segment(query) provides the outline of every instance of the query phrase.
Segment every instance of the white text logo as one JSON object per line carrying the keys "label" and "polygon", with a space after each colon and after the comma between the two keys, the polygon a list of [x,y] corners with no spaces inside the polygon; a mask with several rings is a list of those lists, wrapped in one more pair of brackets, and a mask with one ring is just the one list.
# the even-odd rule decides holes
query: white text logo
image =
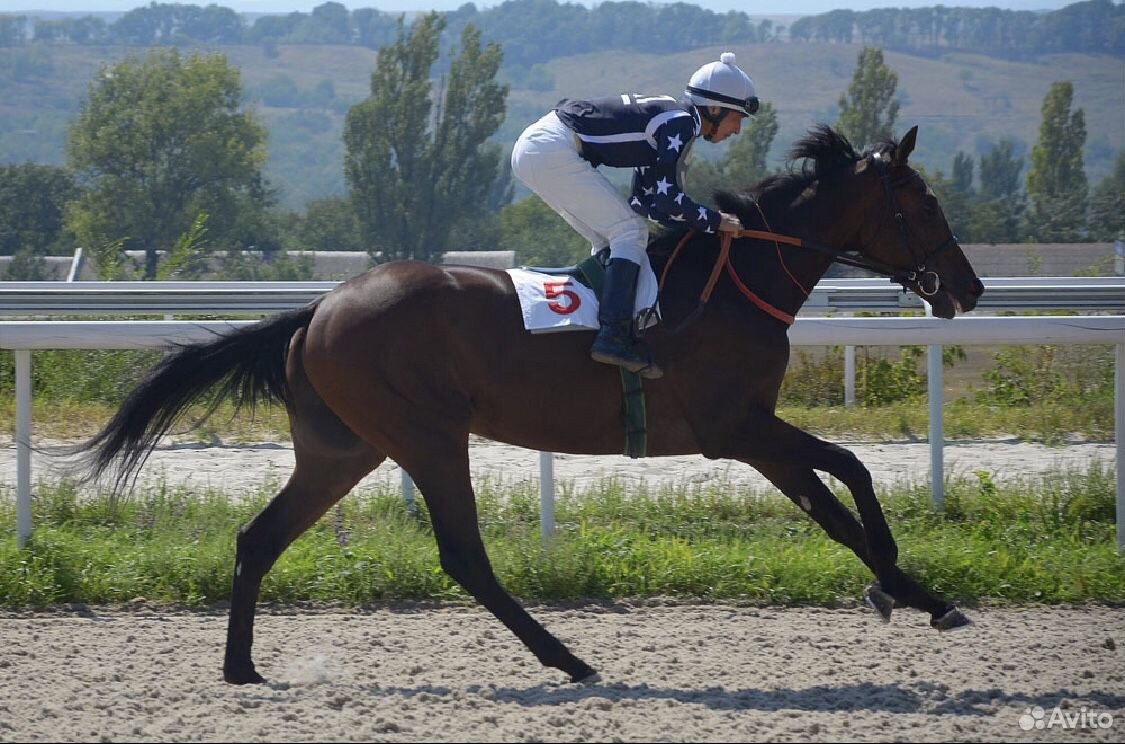
{"label": "white text logo", "polygon": [[1024,714],[1019,717],[1019,727],[1026,732],[1035,729],[1106,729],[1113,726],[1114,719],[1111,714],[1103,712],[1099,713],[1084,706],[1075,711],[1065,710],[1057,706],[1049,710],[1037,706],[1026,708]]}

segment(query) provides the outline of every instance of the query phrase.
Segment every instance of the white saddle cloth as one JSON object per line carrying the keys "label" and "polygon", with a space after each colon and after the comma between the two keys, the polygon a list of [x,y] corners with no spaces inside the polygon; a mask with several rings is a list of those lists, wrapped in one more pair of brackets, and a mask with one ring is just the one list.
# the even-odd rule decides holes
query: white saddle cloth
{"label": "white saddle cloth", "polygon": [[[522,269],[514,268],[505,270],[512,278],[520,302],[525,328],[533,333],[545,333],[572,330],[596,330],[600,328],[598,317],[598,298],[594,291],[570,276],[545,274]],[[651,267],[647,265],[640,271],[635,302],[635,312],[637,316],[655,305],[657,297],[658,283]],[[646,325],[652,325],[657,321],[654,313]]]}

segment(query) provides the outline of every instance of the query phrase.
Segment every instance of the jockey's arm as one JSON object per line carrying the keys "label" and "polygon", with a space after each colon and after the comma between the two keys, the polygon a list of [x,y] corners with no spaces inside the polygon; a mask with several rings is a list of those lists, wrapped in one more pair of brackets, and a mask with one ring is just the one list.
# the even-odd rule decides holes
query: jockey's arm
{"label": "jockey's arm", "polygon": [[656,142],[656,163],[644,170],[634,182],[634,197],[638,196],[635,192],[639,186],[645,193],[639,197],[643,202],[647,196],[650,216],[663,224],[691,227],[703,232],[714,233],[722,222],[720,213],[697,203],[685,193],[680,183],[678,170],[681,158],[694,138],[694,129],[691,117],[677,117],[658,127],[654,134]]}

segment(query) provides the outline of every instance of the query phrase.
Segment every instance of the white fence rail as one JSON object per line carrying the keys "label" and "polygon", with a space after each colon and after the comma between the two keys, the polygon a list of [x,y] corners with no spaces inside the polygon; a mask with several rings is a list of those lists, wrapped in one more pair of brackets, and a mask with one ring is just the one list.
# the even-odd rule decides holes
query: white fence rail
{"label": "white fence rail", "polygon": [[[336,281],[313,282],[0,282],[0,316],[34,316],[108,314],[179,314],[190,313],[235,315],[272,313],[306,304],[336,286]],[[986,287],[978,311],[1083,310],[1125,312],[1125,277],[1006,277],[981,279]],[[921,310],[923,305],[916,295],[904,293],[898,286],[882,278],[823,279],[812,291],[801,316],[838,312]]]}
{"label": "white fence rail", "polygon": [[[928,318],[800,318],[789,332],[793,345],[929,345],[938,362],[931,365],[931,479],[938,502],[943,481],[941,450],[944,438],[934,412],[933,395],[941,390],[940,346],[945,345],[1044,344],[1110,344],[1116,347],[1115,403],[1117,540],[1119,549],[1125,551],[1125,337],[1125,316],[1094,316],[1038,317],[963,317],[950,321]],[[31,532],[31,351],[37,349],[112,349],[156,347],[201,340],[253,321],[0,321],[0,348],[14,349],[16,358],[18,539],[22,546]],[[540,479],[542,528],[545,534],[553,532],[553,485]],[[541,472],[546,476],[547,462],[541,459]],[[939,396],[936,417],[941,415]]]}

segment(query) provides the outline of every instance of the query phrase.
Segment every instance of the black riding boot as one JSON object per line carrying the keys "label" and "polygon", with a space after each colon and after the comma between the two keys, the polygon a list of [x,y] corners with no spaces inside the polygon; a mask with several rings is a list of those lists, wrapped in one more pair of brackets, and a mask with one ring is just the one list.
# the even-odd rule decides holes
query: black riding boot
{"label": "black riding boot", "polygon": [[661,377],[663,373],[653,360],[647,347],[633,336],[634,306],[640,266],[630,261],[619,258],[611,258],[607,264],[599,311],[600,329],[591,350],[591,357],[597,361],[623,367],[646,378],[655,379]]}

